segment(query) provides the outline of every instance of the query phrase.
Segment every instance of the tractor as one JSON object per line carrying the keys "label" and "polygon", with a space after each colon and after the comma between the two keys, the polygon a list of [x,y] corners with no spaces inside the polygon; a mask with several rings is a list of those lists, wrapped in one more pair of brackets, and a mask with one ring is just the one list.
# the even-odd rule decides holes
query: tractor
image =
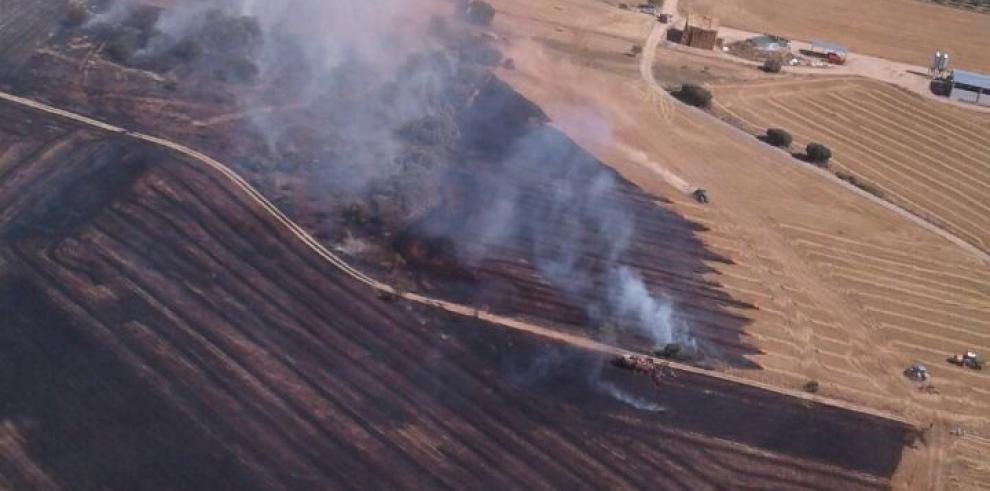
{"label": "tractor", "polygon": [[691,196],[699,203],[703,204],[707,204],[709,201],[706,190],[702,188],[698,188],[693,191]]}
{"label": "tractor", "polygon": [[981,370],[985,364],[985,360],[980,357],[973,351],[968,351],[962,354],[956,354],[947,359],[948,362],[959,366],[976,370]]}

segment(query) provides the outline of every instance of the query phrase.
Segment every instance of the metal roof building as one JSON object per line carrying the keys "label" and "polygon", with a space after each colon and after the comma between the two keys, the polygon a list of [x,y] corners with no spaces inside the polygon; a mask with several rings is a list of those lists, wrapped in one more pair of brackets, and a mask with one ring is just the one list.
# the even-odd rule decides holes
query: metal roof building
{"label": "metal roof building", "polygon": [[951,99],[972,103],[986,105],[990,105],[990,76],[956,69],[952,73],[952,89],[950,95]]}

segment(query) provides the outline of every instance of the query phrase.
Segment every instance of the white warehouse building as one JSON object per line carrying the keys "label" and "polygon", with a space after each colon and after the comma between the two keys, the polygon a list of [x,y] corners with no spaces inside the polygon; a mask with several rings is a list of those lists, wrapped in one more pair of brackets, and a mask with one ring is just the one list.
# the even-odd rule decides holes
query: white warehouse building
{"label": "white warehouse building", "polygon": [[951,74],[952,86],[950,97],[955,100],[977,104],[990,106],[990,76],[955,69]]}

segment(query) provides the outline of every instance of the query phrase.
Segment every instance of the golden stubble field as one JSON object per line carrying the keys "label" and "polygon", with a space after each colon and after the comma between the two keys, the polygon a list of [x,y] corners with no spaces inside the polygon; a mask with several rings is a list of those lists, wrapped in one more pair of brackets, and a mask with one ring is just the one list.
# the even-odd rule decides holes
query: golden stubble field
{"label": "golden stubble field", "polygon": [[953,58],[952,63],[954,67],[990,73],[990,53],[987,49],[986,36],[990,29],[990,15],[982,14],[911,0],[874,0],[867,2],[851,0],[826,0],[811,2],[800,0],[682,0],[680,6],[682,10],[719,16],[724,25],[757,32],[769,32],[788,37],[807,40],[819,38],[846,45],[851,51],[927,67],[930,54],[937,49],[948,50]]}

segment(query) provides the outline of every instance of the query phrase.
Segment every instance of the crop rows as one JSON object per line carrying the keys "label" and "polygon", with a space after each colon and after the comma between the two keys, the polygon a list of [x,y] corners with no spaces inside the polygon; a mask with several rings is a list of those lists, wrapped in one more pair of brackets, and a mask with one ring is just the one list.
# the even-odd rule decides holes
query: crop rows
{"label": "crop rows", "polygon": [[815,90],[787,90],[775,95],[776,87],[727,89],[720,104],[733,115],[753,128],[779,127],[790,131],[798,142],[819,141],[833,148],[833,166],[856,176],[878,188],[886,198],[985,251],[990,250],[990,162],[985,158],[990,152],[990,128],[981,114],[964,116],[952,108],[946,108],[900,91],[869,83],[821,82]]}

